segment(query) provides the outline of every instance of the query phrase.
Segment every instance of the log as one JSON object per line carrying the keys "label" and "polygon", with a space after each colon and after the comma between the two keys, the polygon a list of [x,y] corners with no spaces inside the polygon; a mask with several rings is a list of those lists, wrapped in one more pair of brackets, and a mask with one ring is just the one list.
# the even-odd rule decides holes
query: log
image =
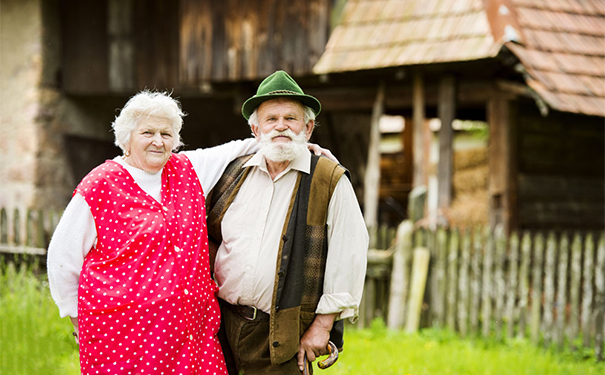
{"label": "log", "polygon": [[554,319],[554,341],[561,350],[565,341],[565,337],[566,317],[565,308],[567,304],[567,285],[569,261],[569,241],[567,233],[562,233],[560,237],[559,244],[558,288],[557,293],[556,313]]}
{"label": "log", "polygon": [[404,322],[407,297],[409,272],[408,267],[412,253],[412,242],[413,224],[409,221],[404,221],[398,226],[396,241],[393,256],[393,263],[391,277],[391,284],[389,300],[388,320],[387,325],[389,329],[402,329]]}
{"label": "log", "polygon": [[585,246],[583,274],[583,285],[581,319],[583,343],[584,347],[590,347],[591,342],[594,335],[593,318],[592,309],[593,293],[594,261],[594,246],[593,237],[590,232],[586,237],[584,242]]}
{"label": "log", "polygon": [[507,325],[507,338],[512,339],[514,336],[515,320],[515,303],[518,293],[518,283],[519,241],[518,234],[515,232],[510,235],[510,268],[508,280],[509,280],[509,285],[506,306],[505,318]]}
{"label": "log", "polygon": [[552,340],[553,320],[553,315],[555,295],[556,255],[556,238],[554,233],[550,232],[547,237],[546,250],[544,285],[544,314],[542,330],[544,333],[544,340],[546,345],[549,345]]}
{"label": "log", "polygon": [[519,275],[520,284],[519,317],[519,331],[517,335],[519,337],[525,337],[526,333],[526,327],[529,320],[528,300],[529,292],[530,265],[531,249],[531,237],[529,233],[525,232],[522,239],[522,248],[521,263]]}
{"label": "log", "polygon": [[544,238],[542,233],[538,233],[535,238],[534,243],[534,260],[532,270],[532,282],[531,311],[531,316],[530,321],[531,339],[534,344],[537,344],[540,338],[541,305],[542,285],[542,274],[544,251]]}
{"label": "log", "polygon": [[414,248],[411,288],[410,294],[408,315],[405,327],[406,332],[410,333],[414,333],[418,331],[425,288],[427,279],[430,256],[430,251],[426,248]]}

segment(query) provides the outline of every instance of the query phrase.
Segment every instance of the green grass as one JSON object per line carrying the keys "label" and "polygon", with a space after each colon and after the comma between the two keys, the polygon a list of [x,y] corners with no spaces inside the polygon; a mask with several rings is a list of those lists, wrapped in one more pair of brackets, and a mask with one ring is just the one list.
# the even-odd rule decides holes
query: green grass
{"label": "green grass", "polygon": [[[337,363],[331,369],[314,371],[320,375],[371,374],[432,375],[492,375],[520,374],[577,375],[605,374],[605,363],[596,364],[594,358],[586,357],[586,353],[566,351],[562,353],[538,348],[525,341],[513,341],[502,344],[484,340],[460,340],[452,332],[433,330],[423,330],[421,334],[409,335],[402,332],[388,332],[381,321],[375,321],[371,329],[361,330],[347,329],[345,349]],[[0,375],[78,375],[79,371],[77,347],[71,335],[72,328],[68,318],[60,319],[57,309],[51,298],[44,273],[33,267],[16,267],[3,265],[0,269]]]}

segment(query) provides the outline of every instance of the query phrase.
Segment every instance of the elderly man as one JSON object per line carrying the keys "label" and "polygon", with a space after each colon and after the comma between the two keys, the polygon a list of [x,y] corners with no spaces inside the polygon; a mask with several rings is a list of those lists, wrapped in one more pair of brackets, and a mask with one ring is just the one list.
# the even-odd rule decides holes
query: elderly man
{"label": "elderly man", "polygon": [[[313,131],[316,116],[322,108],[317,99],[304,93],[297,83],[284,71],[277,71],[261,83],[256,94],[244,103],[242,111],[260,145],[260,150],[254,155],[237,159],[231,163],[216,186],[209,201],[208,225],[210,234],[220,243],[214,264],[215,277],[219,287],[224,334],[227,342],[223,342],[227,362],[232,361],[232,373],[257,374],[300,374],[306,361],[313,362],[317,356],[326,354],[329,340],[342,350],[343,318],[356,319],[365,277],[368,235],[358,203],[345,169],[327,158],[314,156],[307,149],[307,143]],[[229,348],[233,355],[229,358]]]}

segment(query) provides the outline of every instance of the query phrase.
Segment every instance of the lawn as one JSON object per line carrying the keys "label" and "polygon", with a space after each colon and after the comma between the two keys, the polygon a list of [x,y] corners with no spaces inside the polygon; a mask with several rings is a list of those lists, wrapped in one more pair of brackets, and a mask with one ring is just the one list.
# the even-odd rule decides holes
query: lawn
{"label": "lawn", "polygon": [[[316,370],[315,374],[336,375],[352,374],[453,375],[492,375],[521,374],[576,375],[605,374],[605,363],[596,364],[594,358],[586,357],[579,353],[569,352],[559,353],[536,347],[525,341],[497,343],[480,340],[460,340],[451,332],[424,329],[421,334],[410,335],[399,332],[388,332],[381,321],[376,321],[371,329],[362,330],[348,329],[345,338],[345,350],[336,364],[328,370]],[[60,319],[57,309],[52,300],[44,274],[35,268],[22,266],[18,269],[12,266],[2,266],[0,273],[0,375],[79,375],[77,347],[71,335],[72,328],[68,318]]]}

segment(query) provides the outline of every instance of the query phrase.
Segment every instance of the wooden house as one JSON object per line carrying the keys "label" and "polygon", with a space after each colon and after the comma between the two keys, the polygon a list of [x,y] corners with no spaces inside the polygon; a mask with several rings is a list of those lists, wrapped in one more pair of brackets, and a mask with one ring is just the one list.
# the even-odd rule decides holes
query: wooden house
{"label": "wooden house", "polygon": [[376,194],[364,198],[364,186],[379,186],[376,124],[382,115],[398,115],[408,119],[402,136],[405,152],[392,163],[403,170],[390,187],[384,185],[382,197],[403,201],[413,186],[427,185],[429,171],[427,138],[428,119],[439,118],[438,213],[445,218],[452,201],[452,121],[477,119],[489,123],[489,214],[491,223],[503,223],[509,228],[583,228],[604,227],[603,197],[605,89],[605,6],[600,1],[476,0],[429,1],[411,0],[177,0],[1,0],[0,122],[6,139],[0,147],[0,207],[64,207],[78,181],[95,165],[118,154],[110,129],[111,121],[130,96],[144,88],[172,91],[188,114],[182,134],[187,148],[206,147],[250,134],[240,112],[242,102],[254,93],[259,81],[279,68],[288,71],[308,93],[316,96],[324,106],[312,140],[331,149],[353,173],[353,182],[368,217],[377,218]]}

